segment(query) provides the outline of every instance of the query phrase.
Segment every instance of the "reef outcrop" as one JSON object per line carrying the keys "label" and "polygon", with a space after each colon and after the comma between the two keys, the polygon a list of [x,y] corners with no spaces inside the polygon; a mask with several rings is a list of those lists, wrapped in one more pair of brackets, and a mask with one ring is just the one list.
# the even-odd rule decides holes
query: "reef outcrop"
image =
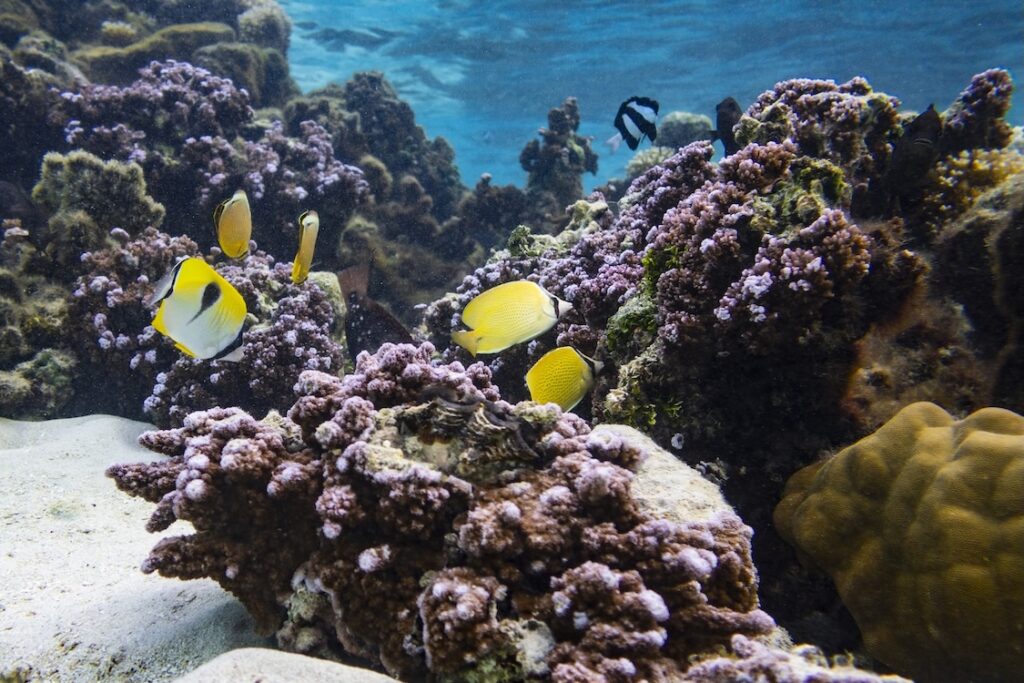
{"label": "reef outcrop", "polygon": [[[147,528],[160,531],[178,519],[190,521],[196,533],[162,540],[143,564],[144,571],[180,578],[211,577],[240,598],[264,630],[274,631],[285,648],[324,656],[345,654],[365,658],[404,680],[431,674],[462,679],[485,671],[517,679],[542,673],[557,681],[661,676],[687,668],[687,657],[728,645],[732,636],[764,634],[774,623],[758,609],[755,572],[750,561],[750,531],[723,502],[715,487],[631,430],[604,426],[592,431],[579,418],[554,407],[502,402],[483,365],[431,364],[431,346],[385,345],[375,355],[361,354],[354,373],[342,378],[315,371],[304,372],[298,382],[299,397],[287,416],[258,421],[238,409],[215,409],[189,415],[180,429],[144,434],[142,444],[171,457],[151,464],[117,465],[108,471],[122,489],[157,504]],[[665,473],[669,482],[691,481],[690,508],[665,510]]]}

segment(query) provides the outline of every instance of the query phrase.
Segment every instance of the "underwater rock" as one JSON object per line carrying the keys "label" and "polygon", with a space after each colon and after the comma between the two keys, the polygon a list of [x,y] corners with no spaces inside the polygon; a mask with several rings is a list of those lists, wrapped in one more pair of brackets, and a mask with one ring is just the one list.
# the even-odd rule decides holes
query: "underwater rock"
{"label": "underwater rock", "polygon": [[239,87],[244,89],[249,93],[254,107],[283,106],[290,98],[299,95],[298,87],[289,75],[287,60],[280,51],[245,43],[228,42],[214,44],[197,49],[191,57],[196,65],[228,78]]}
{"label": "underwater rock", "polygon": [[1024,258],[1024,159],[1019,159],[1020,170],[997,187],[981,197],[959,220],[946,226],[938,236],[936,246],[936,266],[931,276],[939,290],[959,303],[971,324],[969,335],[981,358],[993,364],[986,375],[991,378],[988,399],[991,404],[1024,411],[1024,362],[1020,351],[1024,329],[1024,309],[1021,304],[1021,294],[1024,290],[1020,264]]}
{"label": "underwater rock", "polygon": [[343,93],[347,109],[359,114],[359,131],[366,141],[368,152],[383,160],[393,177],[408,174],[414,176],[433,201],[429,211],[440,222],[452,215],[463,192],[463,187],[454,162],[454,152],[445,139],[440,137],[429,140],[420,126],[416,125],[413,110],[398,95],[382,73],[376,72],[361,72],[354,75],[344,86]]}
{"label": "underwater rock", "polygon": [[710,118],[706,115],[680,111],[672,111],[663,116],[658,123],[657,136],[657,146],[666,147],[673,151],[697,141],[711,139],[714,126]]}
{"label": "underwater rock", "polygon": [[229,42],[235,40],[235,31],[229,26],[213,22],[202,22],[166,27],[125,47],[95,46],[81,49],[72,53],[72,57],[93,81],[114,84],[126,84],[135,79],[139,68],[152,61],[170,59],[188,62],[198,48],[220,42]]}
{"label": "underwater rock", "polygon": [[9,370],[0,370],[0,415],[16,418],[44,419],[60,415],[73,396],[73,380],[76,375],[76,359],[68,353],[44,348],[28,360],[19,363]]}
{"label": "underwater rock", "polygon": [[564,226],[563,209],[583,197],[582,177],[584,172],[597,173],[597,156],[590,147],[590,140],[576,133],[580,123],[580,114],[576,98],[569,97],[559,106],[548,111],[548,127],[539,129],[542,140],[531,140],[520,153],[520,165],[528,174],[526,193],[533,215],[525,221],[539,232],[556,233]]}
{"label": "underwater rock", "polygon": [[630,183],[642,174],[649,170],[653,167],[661,164],[676,152],[676,148],[665,146],[652,146],[646,149],[638,151],[626,164],[626,182]]}
{"label": "underwater rock", "polygon": [[15,62],[9,52],[0,49],[0,117],[6,124],[0,128],[0,142],[5,150],[6,180],[19,183],[26,189],[37,181],[40,162],[46,152],[60,148],[63,143],[63,136],[38,112],[51,110],[56,103],[56,96],[52,88],[68,85],[54,75],[40,69],[26,69]]}
{"label": "underwater rock", "polygon": [[432,364],[432,346],[386,345],[376,354],[360,354],[355,373],[344,378],[306,371],[299,380],[300,397],[286,418],[271,417],[261,423],[233,408],[189,415],[181,429],[145,434],[141,443],[172,458],[150,465],[117,466],[108,471],[122,489],[158,504],[148,528],[163,529],[177,518],[191,521],[197,533],[167,539],[154,548],[142,569],[187,579],[208,575],[239,596],[263,629],[275,630],[286,648],[324,655],[337,648],[380,663],[392,675],[409,680],[429,673],[460,678],[489,670],[519,679],[531,671],[565,681],[631,666],[642,675],[684,670],[689,655],[713,650],[736,634],[753,635],[770,631],[773,621],[757,608],[756,575],[750,560],[750,532],[708,483],[697,486],[703,496],[673,516],[666,514],[666,488],[636,483],[672,468],[696,482],[701,477],[629,429],[605,427],[591,432],[581,420],[554,407],[501,402],[483,365]]}
{"label": "underwater rock", "polygon": [[783,500],[775,510],[775,525],[809,562],[829,573],[861,630],[869,653],[891,667],[920,681],[1015,681],[1024,653],[1024,573],[1024,539],[1020,529],[1024,511],[1020,490],[1024,475],[1024,417],[1002,409],[986,408],[958,421],[936,405],[922,402],[905,407],[878,431],[833,456],[797,472],[788,482]]}
{"label": "underwater rock", "polygon": [[80,254],[104,246],[110,231],[117,228],[134,237],[148,227],[159,228],[165,216],[164,207],[148,195],[142,168],[133,162],[123,163],[115,160],[105,161],[88,152],[75,151],[65,155],[51,152],[44,157],[40,180],[33,189],[32,197],[39,207],[51,215],[47,225],[33,241],[50,257],[56,277],[67,279],[81,271]]}

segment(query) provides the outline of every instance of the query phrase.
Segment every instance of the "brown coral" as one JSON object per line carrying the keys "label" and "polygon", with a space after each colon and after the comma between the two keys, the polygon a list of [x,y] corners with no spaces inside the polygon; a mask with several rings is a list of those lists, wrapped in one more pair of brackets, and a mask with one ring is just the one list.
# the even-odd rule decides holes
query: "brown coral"
{"label": "brown coral", "polygon": [[959,422],[933,403],[915,403],[903,409],[879,430],[827,460],[798,471],[788,483],[785,496],[775,511],[775,525],[809,560],[832,575],[844,603],[854,615],[872,655],[901,672],[923,681],[1018,681],[1024,650],[1024,441],[1024,417],[1003,409],[985,408]]}

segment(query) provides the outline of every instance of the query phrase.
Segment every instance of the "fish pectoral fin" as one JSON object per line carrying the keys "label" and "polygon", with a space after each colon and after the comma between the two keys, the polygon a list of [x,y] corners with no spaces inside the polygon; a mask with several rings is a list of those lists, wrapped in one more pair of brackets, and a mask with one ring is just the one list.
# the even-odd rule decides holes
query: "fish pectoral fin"
{"label": "fish pectoral fin", "polygon": [[457,344],[467,350],[472,356],[476,356],[479,343],[483,336],[474,330],[458,330],[452,332],[452,340]]}

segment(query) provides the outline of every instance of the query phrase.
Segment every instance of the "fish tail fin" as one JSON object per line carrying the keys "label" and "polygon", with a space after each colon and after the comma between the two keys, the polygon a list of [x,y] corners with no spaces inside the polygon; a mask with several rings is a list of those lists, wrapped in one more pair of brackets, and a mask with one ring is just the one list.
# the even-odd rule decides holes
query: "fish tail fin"
{"label": "fish tail fin", "polygon": [[348,301],[349,295],[353,293],[360,297],[365,297],[367,294],[369,275],[369,263],[362,264],[348,267],[338,273],[337,276],[344,300]]}
{"label": "fish tail fin", "polygon": [[452,332],[451,338],[454,342],[468,351],[472,356],[476,356],[479,343],[482,336],[474,330],[457,330]]}

